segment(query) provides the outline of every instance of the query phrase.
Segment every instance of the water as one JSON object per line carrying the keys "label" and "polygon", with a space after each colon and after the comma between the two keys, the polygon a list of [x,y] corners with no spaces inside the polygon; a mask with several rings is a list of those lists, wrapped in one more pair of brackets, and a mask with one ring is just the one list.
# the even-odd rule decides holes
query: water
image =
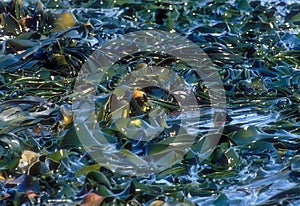
{"label": "water", "polygon": [[[143,205],[148,205],[158,199],[165,201],[172,205],[179,203],[206,205],[298,205],[300,200],[299,177],[299,80],[299,44],[299,1],[189,1],[183,2],[155,1],[135,2],[129,1],[42,1],[45,7],[36,7],[35,1],[13,1],[14,6],[7,6],[8,1],[2,1],[1,12],[9,11],[12,16],[1,16],[0,90],[1,94],[0,117],[0,147],[1,203],[13,202],[17,205],[39,203],[60,205],[80,203],[85,195],[91,190],[107,197],[103,205],[122,205],[134,200]],[[146,47],[135,39],[124,39],[124,34],[143,29],[162,30],[171,34],[163,37],[149,33],[141,37],[157,45],[176,33],[192,41],[205,51],[208,56],[191,53],[185,55],[197,60],[190,65],[163,52],[140,52],[128,55],[118,61],[99,79],[105,70],[90,55],[108,41],[121,38],[120,44],[110,45],[116,50],[104,53],[106,57],[114,58],[119,47],[128,43],[133,47]],[[113,90],[126,80],[141,61],[152,66],[147,78],[131,78],[132,86],[140,86],[146,83],[155,84],[159,79],[163,79],[165,88],[148,87],[143,90],[152,102],[146,106],[153,109],[151,118],[136,106],[122,107],[111,105],[111,101],[124,102],[131,92],[115,92],[116,97],[111,96]],[[140,157],[150,154],[165,154],[165,146],[171,145],[178,155],[184,153],[180,160],[153,174],[137,174],[145,169],[141,163],[138,172],[134,172],[134,164],[125,166],[126,161],[115,159],[106,160],[104,154],[108,153],[112,159],[114,152],[123,150],[131,162],[144,163]],[[79,119],[83,125],[74,124],[65,120],[63,108],[72,108],[75,81],[88,57],[91,72],[99,73],[87,80],[97,88],[80,86],[80,96],[97,92],[95,108],[89,108],[91,104],[74,105],[81,109]],[[209,92],[208,74],[218,74],[221,78],[227,104],[221,104],[224,108],[212,107],[211,102],[216,96],[210,97]],[[57,14],[70,10],[77,18],[70,28],[64,28],[56,33],[51,31]],[[39,160],[26,167],[18,167],[23,151],[33,151],[39,155]],[[182,111],[178,110],[178,105],[171,92],[184,96],[195,95],[197,104],[181,106]],[[165,41],[169,44],[160,46],[179,53],[183,51],[188,52],[183,45],[173,41]],[[165,155],[159,162],[151,161],[152,166],[147,173],[155,170],[154,166],[176,160],[177,155]],[[153,132],[157,128],[164,131],[156,138],[144,138],[143,131]],[[24,200],[20,199],[31,189],[38,195],[36,199]],[[203,77],[197,76],[193,70],[199,63],[203,69]],[[98,128],[95,133],[82,133],[75,129]],[[224,125],[213,122],[218,115],[225,118]],[[82,143],[83,137],[90,150],[88,155]],[[94,137],[100,134],[105,136],[104,143]],[[112,115],[113,108],[119,108],[123,112]],[[121,130],[136,134],[135,138],[129,137]],[[208,66],[209,61],[214,62],[214,69]],[[214,144],[203,151],[207,143]],[[119,119],[120,126],[116,126],[115,119]],[[98,165],[97,158],[104,161]],[[129,171],[124,176],[122,169]],[[22,20],[28,22],[21,25]],[[100,148],[109,148],[104,151]]]}

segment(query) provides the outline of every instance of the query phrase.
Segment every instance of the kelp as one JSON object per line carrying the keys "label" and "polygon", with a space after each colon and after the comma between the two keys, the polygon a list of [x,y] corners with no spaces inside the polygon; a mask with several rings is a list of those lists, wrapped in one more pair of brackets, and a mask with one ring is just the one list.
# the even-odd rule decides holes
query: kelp
{"label": "kelp", "polygon": [[[11,2],[0,2],[1,49],[0,54],[0,186],[0,203],[8,205],[34,204],[71,205],[77,204],[128,205],[231,205],[246,204],[264,205],[299,204],[299,44],[299,3],[280,1],[249,1],[245,0],[227,1],[143,1],[121,0],[51,1],[12,0]],[[145,29],[156,29],[177,33],[197,44],[209,56],[222,80],[227,99],[226,114],[219,112],[216,116],[225,116],[226,120],[222,135],[215,131],[207,135],[212,114],[211,97],[207,91],[208,85],[196,73],[192,65],[165,53],[139,52],[127,56],[114,63],[103,79],[90,79],[98,83],[95,104],[96,120],[106,141],[129,159],[132,163],[143,165],[142,155],[157,155],[160,159],[157,164],[170,162],[163,171],[145,175],[126,175],[113,171],[90,156],[84,149],[78,129],[74,124],[71,109],[74,85],[83,65],[87,63],[92,70],[97,70],[99,65],[90,55],[108,41],[132,32]],[[121,101],[128,97],[115,89],[124,81],[131,80],[130,75],[145,65],[150,65],[154,68],[159,68],[152,79],[162,79],[169,84],[177,85],[180,76],[191,89],[191,94],[182,94],[179,85],[176,92],[184,96],[195,95],[201,116],[190,115],[193,108],[186,106],[186,113],[180,111],[181,107],[171,91],[154,86],[141,88],[150,102],[141,106],[133,100],[128,106]],[[203,148],[207,140],[221,136],[217,145],[203,153]],[[149,79],[134,79],[135,85],[152,84]],[[171,151],[184,154],[182,159],[176,162],[176,155],[165,155]],[[87,113],[80,118],[87,122],[81,129],[88,125],[91,118]],[[120,167],[122,162],[115,161],[115,167]],[[129,133],[136,139],[127,138]],[[181,51],[174,46],[174,51]],[[82,88],[85,93],[89,88]],[[87,144],[94,145],[93,140]]]}

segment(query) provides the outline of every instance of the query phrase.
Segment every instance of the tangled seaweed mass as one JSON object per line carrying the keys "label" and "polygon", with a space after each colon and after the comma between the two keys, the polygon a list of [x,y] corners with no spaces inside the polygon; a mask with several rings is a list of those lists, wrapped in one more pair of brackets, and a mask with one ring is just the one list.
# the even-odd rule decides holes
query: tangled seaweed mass
{"label": "tangled seaweed mass", "polygon": [[[22,0],[0,1],[0,97],[0,205],[207,205],[300,205],[300,191],[299,179],[300,171],[299,139],[300,95],[300,29],[300,4],[296,1],[255,1],[241,0],[223,1],[197,0],[181,1],[86,0],[82,1],[50,0],[46,1]],[[205,80],[197,75],[193,66],[167,53],[143,51],[128,55],[114,63],[97,86],[95,102],[96,122],[108,143],[138,165],[141,156],[160,153],[173,144],[172,150],[184,151],[178,145],[192,144],[190,148],[185,148],[182,160],[173,164],[171,156],[160,159],[167,167],[160,171],[143,175],[123,174],[104,164],[100,164],[83,146],[81,133],[77,131],[72,111],[74,96],[74,86],[83,66],[88,62],[91,70],[99,69],[98,65],[91,61],[90,56],[107,42],[122,37],[127,34],[148,29],[174,33],[194,43],[204,51],[214,65],[214,72],[220,77],[226,97],[226,112],[213,112],[211,105],[212,98]],[[157,86],[131,89],[117,86],[133,71],[146,68],[152,71],[152,80],[159,78],[171,85],[180,85],[178,77],[195,97],[195,101],[201,112],[201,118],[186,114],[181,108],[178,101],[170,91]],[[225,118],[225,124],[222,129],[213,131],[219,138],[216,144],[204,153],[200,153],[213,116],[214,120]],[[133,85],[142,85],[146,80],[137,76]],[[133,98],[129,106],[122,103],[130,94]],[[186,97],[191,95],[176,88],[180,95]],[[190,142],[186,132],[195,137]],[[176,144],[171,140],[177,136]],[[82,88],[83,93],[90,88]],[[187,113],[193,108],[185,108]],[[134,137],[130,139],[125,133]]]}

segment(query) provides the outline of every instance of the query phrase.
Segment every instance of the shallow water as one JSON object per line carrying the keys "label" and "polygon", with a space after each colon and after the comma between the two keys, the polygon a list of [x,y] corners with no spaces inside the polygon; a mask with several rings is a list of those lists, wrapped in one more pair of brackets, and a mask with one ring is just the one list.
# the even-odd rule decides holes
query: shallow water
{"label": "shallow water", "polygon": [[[29,1],[0,1],[1,48],[0,59],[0,186],[0,203],[18,205],[24,204],[71,205],[80,203],[87,193],[93,191],[104,197],[103,205],[149,205],[159,198],[172,206],[180,203],[202,205],[298,205],[300,197],[299,176],[300,172],[299,139],[300,92],[299,51],[300,46],[299,25],[299,1],[192,1],[181,2],[159,1],[42,1],[43,5]],[[134,103],[130,98],[134,87],[140,87],[150,101]],[[130,49],[118,58],[125,44]],[[220,78],[220,82],[211,80],[214,74]],[[195,43],[194,47],[186,47],[190,40]],[[173,57],[177,55],[185,56],[184,60]],[[153,172],[155,168],[162,165],[163,169]],[[148,63],[149,71],[140,63]],[[108,61],[97,61],[104,56]],[[32,191],[35,195],[29,196],[28,191]],[[108,46],[106,50],[100,49],[104,45]],[[84,82],[78,81],[82,74]],[[200,73],[195,72],[200,64]],[[159,51],[150,52],[152,47]],[[59,15],[66,12],[63,19]],[[152,29],[143,33],[144,29]],[[82,101],[77,100],[78,94]]]}

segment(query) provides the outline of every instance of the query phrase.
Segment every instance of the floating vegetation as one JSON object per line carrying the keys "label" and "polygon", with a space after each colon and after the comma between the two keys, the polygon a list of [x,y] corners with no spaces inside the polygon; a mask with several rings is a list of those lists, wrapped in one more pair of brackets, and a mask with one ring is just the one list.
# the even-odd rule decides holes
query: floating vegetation
{"label": "floating vegetation", "polygon": [[[13,0],[0,2],[0,186],[0,205],[7,205],[199,205],[296,205],[300,204],[299,171],[300,61],[300,4],[296,1],[251,1],[245,0],[223,1],[196,0],[180,1],[87,0],[83,1],[49,0]],[[176,33],[200,47],[214,64],[214,68],[206,67],[208,61],[199,60],[207,72],[219,74],[226,97],[226,111],[217,111],[210,105],[213,100],[206,81],[195,72],[195,66],[164,52],[140,51],[125,56],[114,63],[101,79],[91,79],[91,83],[97,82],[94,101],[95,107],[91,116],[91,111],[85,111],[87,105],[74,105],[82,111],[81,120],[87,124],[77,126],[73,112],[74,88],[83,66],[88,64],[91,71],[101,72],[96,60],[91,58],[92,54],[108,42],[120,38],[129,33],[149,29]],[[156,155],[160,157],[158,164],[168,165],[163,170],[142,175],[116,172],[124,162],[116,161],[109,167],[98,160],[115,149],[132,162],[143,167],[145,163],[141,156]],[[87,125],[96,125],[109,146],[98,159],[84,147],[80,130],[85,130]],[[196,105],[182,105],[177,96],[185,99],[195,95]],[[168,86],[172,85],[174,90],[169,90],[152,83],[159,78]],[[216,144],[203,151],[208,139],[220,137]],[[220,129],[212,128],[211,119],[218,123],[224,118],[225,124]],[[149,80],[135,75],[139,71],[148,71]],[[82,88],[82,94],[90,93],[90,88]],[[170,46],[175,51],[181,51],[176,44]],[[194,115],[195,108],[199,109],[201,116]],[[131,86],[122,85],[123,81],[130,82]],[[131,41],[134,49],[138,42]],[[93,148],[94,142],[86,142]],[[164,155],[171,151],[176,155]],[[178,159],[178,155],[183,153],[182,158]]]}

